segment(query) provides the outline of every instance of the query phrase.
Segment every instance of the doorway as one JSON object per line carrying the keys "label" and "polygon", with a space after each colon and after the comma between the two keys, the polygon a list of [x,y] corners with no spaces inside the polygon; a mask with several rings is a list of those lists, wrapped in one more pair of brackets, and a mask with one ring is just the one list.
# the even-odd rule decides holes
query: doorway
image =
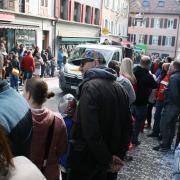
{"label": "doorway", "polygon": [[48,48],[49,42],[49,31],[43,31],[42,45],[42,47],[44,50]]}

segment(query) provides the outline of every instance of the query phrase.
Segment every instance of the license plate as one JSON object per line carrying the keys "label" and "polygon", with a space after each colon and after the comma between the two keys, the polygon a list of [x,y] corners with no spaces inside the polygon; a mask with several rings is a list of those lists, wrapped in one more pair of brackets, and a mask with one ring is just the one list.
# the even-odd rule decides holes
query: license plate
{"label": "license plate", "polygon": [[72,87],[70,88],[75,90],[79,87],[75,86],[71,86]]}

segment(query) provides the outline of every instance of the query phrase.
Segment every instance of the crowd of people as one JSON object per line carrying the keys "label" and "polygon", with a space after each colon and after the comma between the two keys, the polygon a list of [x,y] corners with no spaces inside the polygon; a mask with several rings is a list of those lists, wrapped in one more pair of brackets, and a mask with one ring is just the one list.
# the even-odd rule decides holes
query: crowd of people
{"label": "crowd of people", "polygon": [[[157,138],[158,146],[152,148],[157,151],[166,152],[170,150],[175,134],[176,125],[180,112],[180,60],[174,60],[168,56],[164,61],[157,58],[151,60],[151,57],[143,55],[140,59],[140,64],[134,67],[132,58],[124,58],[120,64],[116,61],[111,61],[106,68],[104,57],[98,52],[89,50],[85,52],[84,56],[81,60],[80,70],[83,76],[83,82],[79,85],[79,89],[76,99],[72,94],[67,94],[61,97],[58,107],[59,113],[50,110],[44,106],[45,101],[54,96],[54,92],[49,92],[47,84],[42,78],[47,70],[47,66],[44,66],[45,62],[53,59],[50,48],[40,53],[38,47],[33,47],[33,51],[24,52],[24,47],[21,46],[14,49],[9,63],[10,75],[10,85],[3,79],[4,75],[2,70],[4,65],[0,64],[0,161],[0,177],[12,179],[32,179],[65,180],[116,180],[118,171],[122,168],[125,162],[134,158],[127,155],[128,151],[140,145],[139,134],[146,128],[151,128],[153,124],[152,133],[147,137]],[[23,71],[23,96],[17,92],[12,88],[18,90],[14,70]],[[66,61],[66,57],[63,53],[63,49],[59,48],[57,63],[60,70],[62,67],[62,63]],[[1,43],[0,50],[0,58],[5,58],[5,47]],[[180,125],[175,146],[177,148],[180,141]],[[152,110],[155,106],[154,123],[152,122]],[[176,178],[179,177],[180,171],[176,171]]]}

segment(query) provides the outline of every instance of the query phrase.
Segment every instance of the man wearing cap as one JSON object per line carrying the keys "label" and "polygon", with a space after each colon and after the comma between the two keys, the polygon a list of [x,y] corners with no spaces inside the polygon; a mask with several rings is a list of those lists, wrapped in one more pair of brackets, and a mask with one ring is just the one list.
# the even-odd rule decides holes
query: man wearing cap
{"label": "man wearing cap", "polygon": [[123,159],[127,150],[131,135],[131,115],[129,107],[128,98],[122,87],[116,82],[116,73],[111,69],[107,68],[102,64],[106,62],[103,55],[95,51],[87,51],[81,63],[80,69],[83,75],[83,81],[79,88],[79,103],[77,108],[77,112],[74,125],[72,131],[72,137],[68,163],[69,165],[68,180],[115,180],[117,177],[117,173],[123,165]]}

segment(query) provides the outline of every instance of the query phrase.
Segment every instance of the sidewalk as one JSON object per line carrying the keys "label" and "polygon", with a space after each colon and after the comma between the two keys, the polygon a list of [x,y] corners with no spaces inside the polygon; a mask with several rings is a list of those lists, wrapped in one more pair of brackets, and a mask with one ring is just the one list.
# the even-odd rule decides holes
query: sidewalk
{"label": "sidewalk", "polygon": [[129,154],[133,156],[133,161],[126,163],[125,165],[119,173],[118,176],[117,180],[172,180],[173,178],[173,162],[174,158],[173,156],[173,152],[163,153],[152,150],[152,147],[158,145],[158,141],[156,139],[148,138],[147,135],[151,131],[146,129],[144,133],[140,135],[141,144],[137,147],[130,151]]}

